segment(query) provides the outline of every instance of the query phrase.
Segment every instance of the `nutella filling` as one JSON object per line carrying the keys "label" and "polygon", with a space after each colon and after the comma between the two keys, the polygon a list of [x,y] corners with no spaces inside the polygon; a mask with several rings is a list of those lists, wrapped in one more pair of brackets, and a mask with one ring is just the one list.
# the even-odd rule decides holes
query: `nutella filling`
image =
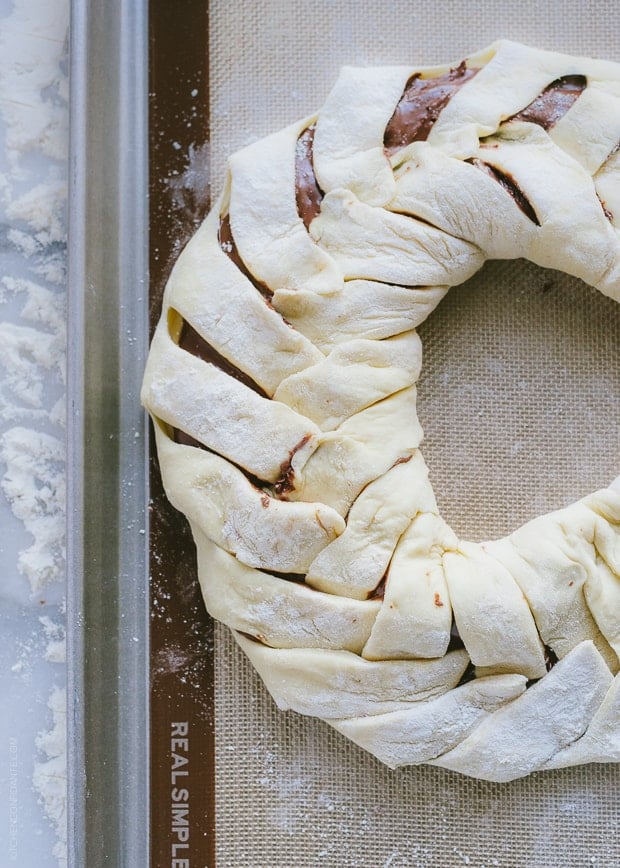
{"label": "nutella filling", "polygon": [[265,298],[270,305],[272,293],[268,286],[253,276],[247,268],[238,251],[232,232],[230,221],[230,216],[228,213],[220,218],[220,223],[218,233],[218,240],[221,248],[231,260]]}
{"label": "nutella filling", "polygon": [[[458,650],[466,650],[453,615],[450,633],[450,639],[446,654]],[[470,659],[465,670],[458,683],[457,687],[476,679],[476,667]]]}
{"label": "nutella filling", "polygon": [[370,600],[383,600],[385,596],[385,589],[386,589],[389,566],[377,586],[368,594],[367,599]]}
{"label": "nutella filling", "polygon": [[172,431],[172,439],[177,443],[198,448],[204,449],[207,451],[205,446],[197,440],[182,430],[175,427]]}
{"label": "nutella filling", "polygon": [[[227,374],[245,385],[263,397],[268,397],[264,390],[242,371],[231,363],[201,337],[198,332],[183,318],[177,345],[184,350],[206,362],[214,365]],[[179,444],[191,446],[211,452],[209,448],[199,441],[179,428],[173,428],[172,433],[172,439]],[[262,490],[268,483],[256,477],[244,468],[236,466],[255,487]]]}
{"label": "nutella filling", "polygon": [[267,394],[254,380],[224,357],[203,338],[187,321],[183,321],[177,346],[206,362],[213,364],[229,376],[237,380],[263,397],[268,398]]}
{"label": "nutella filling", "polygon": [[519,208],[530,220],[538,226],[540,226],[540,222],[531,204],[512,176],[507,173],[503,172],[496,167],[477,158],[472,158],[464,161],[483,171],[500,184],[505,191],[512,197]]}
{"label": "nutella filling", "polygon": [[316,125],[314,124],[302,131],[297,141],[295,152],[295,186],[297,210],[307,230],[314,218],[319,214],[324,193],[318,185],[313,165],[313,144]]}
{"label": "nutella filling", "polygon": [[280,465],[281,475],[274,485],[274,490],[277,496],[282,496],[294,489],[295,470],[292,466],[292,462],[295,454],[308,443],[312,435],[308,434],[289,452],[289,459]]}
{"label": "nutella filling", "polygon": [[[546,672],[550,672],[557,662],[559,658],[557,656],[550,646],[544,644],[544,656]],[[526,683],[526,688],[529,688],[540,680],[540,678],[535,678],[533,679],[529,679]]]}
{"label": "nutella filling", "polygon": [[[253,380],[245,373],[223,356],[194,329],[189,322],[171,310],[174,314],[182,320],[177,346],[206,362],[214,365],[223,372],[254,391],[262,397],[269,398],[268,394]],[[295,454],[306,445],[312,435],[308,434],[290,451],[288,460],[280,465],[281,475],[273,485],[273,491],[278,498],[294,489],[295,472],[292,464]],[[212,451],[183,430],[175,428],[172,435],[175,442]],[[263,490],[270,484],[253,475],[243,467],[238,467],[255,487]],[[266,490],[264,493],[263,506],[267,508],[271,501],[271,496]]]}
{"label": "nutella filling", "polygon": [[508,120],[519,120],[537,124],[546,130],[552,128],[570,109],[581,94],[587,85],[587,78],[582,75],[568,75],[559,78],[547,86],[529,105],[513,116]]}
{"label": "nutella filling", "polygon": [[470,660],[463,674],[457,683],[457,687],[465,684],[473,680],[477,677],[476,674],[476,668],[472,661]]}
{"label": "nutella filling", "polygon": [[[289,573],[285,573],[279,572],[272,570],[263,569],[262,571],[269,575],[282,580],[298,584],[305,584],[305,574]],[[312,589],[310,585],[309,587]]]}
{"label": "nutella filling", "polygon": [[600,203],[604,214],[606,218],[609,222],[613,222],[614,218],[613,214],[607,207],[605,202],[598,197]]}
{"label": "nutella filling", "polygon": [[465,646],[458,630],[455,620],[453,615],[450,633],[450,639],[447,651],[449,652],[451,651],[464,649]]}
{"label": "nutella filling", "polygon": [[[204,451],[214,455],[219,454],[191,436],[179,428],[170,428],[170,435],[172,440],[176,443],[202,449]],[[269,493],[266,489],[270,483],[259,478],[246,469],[237,464],[228,458],[227,461],[242,473],[251,484],[255,488],[262,492],[263,496],[267,501],[271,502],[271,497]]]}
{"label": "nutella filling", "polygon": [[463,60],[459,66],[435,78],[422,79],[420,73],[416,73],[408,80],[403,93],[385,130],[384,137],[384,146],[389,157],[407,145],[417,141],[425,141],[441,112],[456,92],[479,71],[478,68],[468,68]]}
{"label": "nutella filling", "polygon": [[558,661],[558,657],[557,656],[550,646],[546,645],[544,646],[546,671],[550,671],[553,667]]}

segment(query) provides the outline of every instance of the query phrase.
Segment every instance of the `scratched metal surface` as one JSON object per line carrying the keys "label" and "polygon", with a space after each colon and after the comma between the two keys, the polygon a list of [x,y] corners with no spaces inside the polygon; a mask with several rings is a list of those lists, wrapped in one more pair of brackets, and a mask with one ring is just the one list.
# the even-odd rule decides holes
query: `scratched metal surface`
{"label": "scratched metal surface", "polygon": [[103,865],[143,866],[148,860],[148,716],[147,503],[146,422],[138,398],[148,337],[146,276],[148,231],[146,135],[147,127],[146,2],[76,0],[72,3],[71,40],[71,122],[69,215],[68,360],[68,623],[69,865],[78,868]]}

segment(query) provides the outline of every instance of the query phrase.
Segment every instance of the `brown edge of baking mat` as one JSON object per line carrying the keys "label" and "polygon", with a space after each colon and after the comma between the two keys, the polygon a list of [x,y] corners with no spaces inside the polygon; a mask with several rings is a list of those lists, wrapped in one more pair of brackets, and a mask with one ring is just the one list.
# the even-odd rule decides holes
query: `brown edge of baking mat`
{"label": "brown edge of baking mat", "polygon": [[[186,519],[169,505],[163,491],[151,427],[150,434],[150,790],[150,863],[153,868],[213,867],[215,863],[214,694],[213,625],[204,608],[196,573],[195,548]],[[203,195],[196,192],[196,164],[205,157],[209,134],[208,74],[208,3],[204,0],[150,0],[149,9],[149,211],[150,322],[151,334],[159,317],[164,287],[174,260],[205,215],[209,202],[208,178],[204,175]]]}

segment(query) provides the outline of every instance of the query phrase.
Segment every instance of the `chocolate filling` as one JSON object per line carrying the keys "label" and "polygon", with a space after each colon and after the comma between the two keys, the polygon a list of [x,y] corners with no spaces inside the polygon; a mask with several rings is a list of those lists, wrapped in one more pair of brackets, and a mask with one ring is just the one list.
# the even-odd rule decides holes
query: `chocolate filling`
{"label": "chocolate filling", "polygon": [[269,398],[268,394],[252,379],[223,356],[214,348],[185,320],[183,321],[178,342],[179,347],[204,361],[214,365],[228,375],[254,391],[262,397]]}
{"label": "chocolate filling", "polygon": [[545,664],[548,673],[558,661],[558,657],[551,648],[547,645],[544,646],[545,656]]}
{"label": "chocolate filling", "polygon": [[284,573],[271,570],[263,569],[261,571],[276,578],[286,581],[298,584],[305,584],[305,574],[288,573]]}
{"label": "chocolate filling", "polygon": [[409,455],[407,456],[402,456],[396,460],[392,466],[392,468],[393,468],[400,465],[406,464],[410,462],[413,456],[414,455]]}
{"label": "chocolate filling", "polygon": [[[198,333],[187,320],[182,319],[178,342],[179,347],[206,362],[214,365],[222,371],[265,398],[270,397],[255,381],[225,358]],[[295,454],[308,443],[312,434],[307,434],[289,453],[289,458],[280,465],[281,475],[273,485],[273,490],[277,496],[283,495],[294,489],[294,478],[295,474],[292,463]],[[172,435],[175,442],[200,448],[210,451],[206,446],[181,429],[174,428]],[[263,491],[270,483],[256,477],[244,468],[236,465],[255,487]],[[265,491],[262,499],[265,509],[271,504],[271,495]],[[173,312],[175,316],[181,316],[177,312]]]}
{"label": "chocolate filling", "polygon": [[238,251],[232,232],[230,221],[230,216],[228,213],[220,218],[220,223],[218,233],[218,240],[221,248],[232,261],[256,288],[271,306],[271,298],[273,294],[267,285],[253,276],[247,268]]}
{"label": "chocolate filling", "polygon": [[474,664],[470,660],[463,674],[459,680],[456,686],[461,686],[475,679],[476,677],[476,669]]}
{"label": "chocolate filling", "polygon": [[[447,652],[464,649],[465,647],[453,616],[450,634],[450,641],[448,647]],[[544,645],[546,671],[549,672],[558,661],[558,657],[549,646]],[[457,687],[472,680],[476,677],[475,668],[474,664],[470,661],[463,675],[459,681]],[[530,680],[525,684],[528,688],[539,679]]]}
{"label": "chocolate filling", "polygon": [[598,198],[605,216],[609,222],[613,222],[614,216],[612,212],[608,209],[605,202],[598,197]]}
{"label": "chocolate filling", "polygon": [[[459,632],[453,615],[450,633],[450,639],[446,653],[458,650],[466,650],[462,639]],[[476,679],[476,671],[475,666],[470,659],[466,668],[457,685],[457,687]]]}
{"label": "chocolate filling", "polygon": [[[186,445],[201,449],[211,454],[220,456],[214,451],[179,428],[171,428],[171,439],[175,442],[181,445]],[[270,499],[270,495],[265,489],[269,484],[268,482],[259,478],[246,469],[227,458],[226,460],[243,474],[253,487],[257,489],[263,493],[265,497]]]}
{"label": "chocolate filling", "polygon": [[289,452],[289,457],[287,461],[282,463],[280,467],[281,472],[280,476],[274,485],[274,491],[279,496],[284,495],[294,489],[294,481],[295,473],[292,464],[293,459],[295,454],[308,443],[312,435],[308,434]]}
{"label": "chocolate filling", "polygon": [[513,116],[508,120],[519,120],[534,123],[547,130],[553,127],[566,113],[573,105],[587,85],[587,78],[582,75],[568,75],[559,78],[548,85],[529,105]]}
{"label": "chocolate filling", "polygon": [[383,600],[385,595],[385,591],[387,583],[387,579],[389,570],[389,565],[388,568],[385,572],[383,576],[377,586],[368,594],[367,599],[370,600]]}
{"label": "chocolate filling", "polygon": [[466,162],[485,172],[502,186],[514,200],[517,205],[528,218],[539,227],[541,225],[531,204],[512,176],[507,173],[503,172],[494,166],[477,158],[469,158]]}
{"label": "chocolate filling", "polygon": [[[401,283],[397,284],[386,280],[380,280],[374,277],[370,280],[374,283],[390,287],[396,286],[400,289],[417,290],[426,288],[425,284],[407,284]],[[425,219],[406,211],[398,211],[394,210],[389,213],[391,213],[406,217],[410,219],[414,219],[418,222],[425,224],[434,228],[438,228]],[[345,284],[354,280],[358,280],[361,278],[353,277],[345,277],[344,280]]]}
{"label": "chocolate filling", "polygon": [[[557,661],[558,658],[553,653],[546,645],[545,648],[545,662],[547,674],[551,670]],[[542,676],[538,678],[527,679],[526,683],[526,689],[528,689],[539,681],[540,681]],[[552,657],[548,656],[550,651],[551,656]]]}
{"label": "chocolate filling", "polygon": [[302,131],[297,141],[295,152],[295,186],[297,210],[307,230],[314,218],[319,214],[324,194],[318,184],[314,170],[313,161],[313,144],[316,125],[314,124]]}
{"label": "chocolate filling", "polygon": [[203,449],[206,451],[210,451],[200,442],[182,430],[177,428],[172,428],[172,439],[177,443]]}
{"label": "chocolate filling", "polygon": [[[184,350],[206,362],[213,364],[225,373],[242,383],[263,397],[270,397],[253,380],[226,359],[201,337],[198,332],[183,318],[178,340],[178,346]],[[172,439],[179,444],[200,448],[206,451],[215,453],[202,443],[179,428],[172,428]],[[268,483],[251,474],[247,469],[235,465],[257,489],[262,490]],[[270,496],[265,492],[266,497]]]}
{"label": "chocolate filling", "polygon": [[420,73],[416,73],[408,80],[403,93],[385,130],[384,137],[384,145],[386,152],[390,156],[412,142],[426,140],[433,126],[443,109],[457,91],[479,71],[477,68],[468,68],[463,60],[460,65],[444,74],[433,78],[423,79]]}
{"label": "chocolate filling", "polygon": [[465,646],[457,628],[455,620],[453,615],[450,633],[450,639],[447,651],[448,652],[465,649]]}

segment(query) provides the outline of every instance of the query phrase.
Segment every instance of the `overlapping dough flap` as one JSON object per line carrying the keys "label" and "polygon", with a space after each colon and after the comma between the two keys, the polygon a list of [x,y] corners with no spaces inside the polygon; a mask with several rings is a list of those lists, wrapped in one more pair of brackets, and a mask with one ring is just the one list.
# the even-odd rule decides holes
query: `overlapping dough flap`
{"label": "overlapping dough flap", "polygon": [[523,258],[576,276],[620,301],[620,65],[547,53],[504,40],[452,67],[344,69],[321,111],[232,156],[225,192],[173,268],[145,374],[143,401],[153,417],[164,484],[171,502],[188,516],[196,541],[201,585],[209,612],[231,627],[279,706],[322,718],[389,765],[429,762],[488,780],[506,781],[545,768],[620,759],[619,687],[620,619],[620,477],[606,489],[528,523],[504,539],[481,544],[460,541],[439,515],[420,447],[422,432],[416,417],[416,385],[423,357],[416,329],[452,287],[469,278],[487,258]]}

